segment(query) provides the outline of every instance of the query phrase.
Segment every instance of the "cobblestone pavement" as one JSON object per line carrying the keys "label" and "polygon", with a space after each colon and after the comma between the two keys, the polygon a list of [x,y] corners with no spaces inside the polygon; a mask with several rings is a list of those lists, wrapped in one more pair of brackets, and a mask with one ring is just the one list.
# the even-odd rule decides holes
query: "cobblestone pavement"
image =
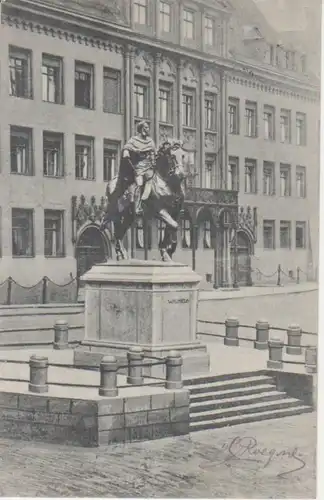
{"label": "cobblestone pavement", "polygon": [[[237,426],[225,429],[194,433],[189,437],[183,437],[93,449],[48,445],[18,441],[0,440],[1,463],[0,468],[0,494],[4,496],[38,496],[61,497],[65,496],[134,497],[205,497],[223,498],[227,497],[264,498],[315,498],[315,488],[316,414],[307,414],[300,416]],[[232,455],[239,456],[238,460],[231,460]]]}

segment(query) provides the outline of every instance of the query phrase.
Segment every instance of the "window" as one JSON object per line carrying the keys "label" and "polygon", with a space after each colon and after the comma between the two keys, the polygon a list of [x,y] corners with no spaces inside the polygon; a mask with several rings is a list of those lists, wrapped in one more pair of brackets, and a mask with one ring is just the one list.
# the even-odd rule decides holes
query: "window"
{"label": "window", "polygon": [[94,109],[94,69],[93,65],[81,62],[75,62],[75,106],[88,109]]}
{"label": "window", "polygon": [[44,251],[46,257],[64,257],[64,226],[63,222],[64,218],[64,212],[60,211],[52,210],[44,210]]}
{"label": "window", "polygon": [[283,197],[291,196],[291,169],[290,165],[282,164],[280,164],[280,196],[285,196]]}
{"label": "window", "polygon": [[212,245],[211,244],[211,224],[210,220],[205,220],[203,223],[203,247],[206,249],[210,249]]}
{"label": "window", "polygon": [[205,93],[205,130],[216,130],[216,96],[212,94],[209,94]]}
{"label": "window", "polygon": [[263,233],[264,249],[275,249],[275,221],[273,220],[264,220],[263,225]]}
{"label": "window", "polygon": [[182,247],[185,248],[191,248],[191,221],[187,218],[181,220],[181,231]]}
{"label": "window", "polygon": [[189,89],[184,88],[183,90],[182,97],[182,115],[183,126],[194,127],[195,125],[195,120],[194,97],[194,92]]}
{"label": "window", "polygon": [[63,62],[62,58],[50,55],[44,54],[42,56],[42,97],[43,101],[48,102],[59,104],[63,104]]}
{"label": "window", "polygon": [[121,103],[121,78],[120,71],[108,68],[103,68],[103,111],[109,113],[120,113]]}
{"label": "window", "polygon": [[282,143],[290,143],[291,141],[291,114],[290,110],[281,109],[280,120],[280,139]]}
{"label": "window", "polygon": [[90,180],[94,179],[94,163],[93,142],[93,138],[84,136],[77,135],[75,138],[75,175],[76,179]]}
{"label": "window", "polygon": [[148,118],[149,116],[149,89],[148,85],[141,83],[136,83],[135,86],[135,91],[134,95],[135,101],[135,116],[139,118]]}
{"label": "window", "polygon": [[306,168],[301,166],[297,166],[296,169],[296,196],[301,198],[305,198],[306,196]]}
{"label": "window", "polygon": [[228,169],[227,188],[229,190],[239,191],[239,158],[237,157],[229,157]]}
{"label": "window", "polygon": [[28,209],[24,209],[12,208],[12,256],[29,257],[34,257],[34,240],[33,217],[33,210]]}
{"label": "window", "polygon": [[104,182],[108,182],[116,176],[118,171],[119,161],[119,149],[120,151],[119,143],[114,142],[104,139],[103,162],[103,178]]}
{"label": "window", "polygon": [[164,85],[159,87],[159,121],[165,123],[171,123],[172,121],[172,87],[168,85]]}
{"label": "window", "polygon": [[296,144],[298,145],[302,145],[302,146],[306,145],[306,115],[303,113],[297,112],[296,115]]}
{"label": "window", "polygon": [[205,164],[205,183],[204,181],[205,188],[211,189],[213,187],[213,183],[215,168],[215,160],[214,156],[210,155],[206,155]]}
{"label": "window", "polygon": [[194,37],[194,14],[193,12],[188,10],[184,10],[183,13],[183,22],[184,38],[192,40]]}
{"label": "window", "polygon": [[31,51],[21,48],[10,46],[9,49],[9,59],[10,91],[10,95],[12,96],[24,98],[32,98],[32,78]]}
{"label": "window", "polygon": [[245,159],[245,193],[249,194],[253,194],[257,192],[257,188],[256,169],[256,160]]}
{"label": "window", "polygon": [[231,98],[229,98],[228,110],[229,118],[229,133],[232,134],[239,134],[239,99]]}
{"label": "window", "polygon": [[271,196],[275,194],[275,167],[274,163],[265,161],[263,164],[263,194],[267,196]]}
{"label": "window", "polygon": [[11,165],[11,173],[16,174],[29,175],[33,175],[33,164],[32,141],[32,129],[20,127],[12,126],[10,128],[10,149],[11,153],[10,157]]}
{"label": "window", "polygon": [[289,221],[280,221],[280,248],[285,249],[290,249],[291,247],[291,222]]}
{"label": "window", "polygon": [[300,248],[301,249],[307,248],[306,247],[306,223],[304,222],[298,222],[300,221],[296,222],[296,249]]}
{"label": "window", "polygon": [[57,133],[47,132],[43,132],[43,172],[44,176],[58,177],[62,177],[64,174],[63,165],[64,165],[63,142],[63,134]]}
{"label": "window", "polygon": [[168,2],[161,1],[160,4],[160,28],[162,32],[170,32],[171,30],[171,6]]}
{"label": "window", "polygon": [[256,137],[257,135],[257,104],[253,102],[247,101],[246,100],[245,111],[245,130],[246,136],[251,137]]}
{"label": "window", "polygon": [[205,45],[213,46],[214,44],[214,21],[213,19],[209,17],[205,17],[204,22],[204,37]]}
{"label": "window", "polygon": [[147,0],[135,0],[134,3],[134,21],[135,23],[144,25],[147,24],[148,16],[148,4]]}
{"label": "window", "polygon": [[274,140],[275,138],[275,110],[273,107],[269,106],[264,106],[264,138],[267,140]]}

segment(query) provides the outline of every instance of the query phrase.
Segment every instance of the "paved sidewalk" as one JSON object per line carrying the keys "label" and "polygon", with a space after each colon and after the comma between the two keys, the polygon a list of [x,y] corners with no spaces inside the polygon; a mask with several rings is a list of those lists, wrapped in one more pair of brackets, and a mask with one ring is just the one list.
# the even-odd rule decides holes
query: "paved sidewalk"
{"label": "paved sidewalk", "polygon": [[318,283],[314,282],[304,282],[306,283],[294,284],[289,284],[281,286],[259,286],[245,287],[237,289],[226,289],[200,290],[199,295],[199,301],[216,300],[223,300],[247,297],[275,295],[296,294],[315,291],[318,291]]}

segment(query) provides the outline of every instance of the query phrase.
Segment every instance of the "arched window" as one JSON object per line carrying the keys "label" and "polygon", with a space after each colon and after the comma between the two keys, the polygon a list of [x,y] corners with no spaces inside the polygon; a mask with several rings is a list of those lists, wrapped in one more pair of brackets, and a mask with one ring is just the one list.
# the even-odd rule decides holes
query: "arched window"
{"label": "arched window", "polygon": [[191,248],[191,221],[187,218],[181,220],[181,231],[182,247],[185,248]]}
{"label": "arched window", "polygon": [[206,249],[210,249],[212,245],[211,244],[211,224],[210,220],[205,220],[203,223],[203,247]]}

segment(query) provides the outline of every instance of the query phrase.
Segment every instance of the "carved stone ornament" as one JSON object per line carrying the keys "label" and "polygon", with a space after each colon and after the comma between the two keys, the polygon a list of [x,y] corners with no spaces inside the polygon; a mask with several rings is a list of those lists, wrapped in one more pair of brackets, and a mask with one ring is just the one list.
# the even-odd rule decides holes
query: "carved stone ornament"
{"label": "carved stone ornament", "polygon": [[159,127],[159,144],[161,144],[165,141],[173,138],[173,126],[161,125]]}
{"label": "carved stone ornament", "polygon": [[100,198],[99,204],[97,204],[95,196],[91,196],[90,200],[88,202],[84,195],[80,195],[79,202],[76,196],[72,196],[72,208],[73,238],[74,243],[76,239],[76,233],[84,224],[88,222],[95,223],[99,223],[103,215],[106,205],[106,200],[104,196]]}
{"label": "carved stone ornament", "polygon": [[193,85],[195,86],[198,82],[198,72],[196,67],[192,64],[186,61],[183,65],[182,74],[182,78],[184,83],[189,85]]}
{"label": "carved stone ornament", "polygon": [[217,134],[207,133],[205,135],[205,147],[214,151],[216,150],[217,146]]}
{"label": "carved stone ornament", "polygon": [[238,215],[238,228],[246,231],[249,235],[253,242],[257,242],[257,209],[255,208],[252,210],[250,206],[244,207],[240,205]]}
{"label": "carved stone ornament", "polygon": [[207,91],[211,91],[217,93],[219,93],[220,85],[220,74],[217,73],[213,70],[207,65],[205,65],[203,69],[203,76],[205,88]]}
{"label": "carved stone ornament", "polygon": [[169,58],[162,56],[159,62],[159,75],[163,78],[170,78],[175,79],[176,75],[176,67],[174,63]]}
{"label": "carved stone ornament", "polygon": [[191,150],[195,150],[196,148],[196,132],[191,130],[183,130],[183,144],[185,149]]}
{"label": "carved stone ornament", "polygon": [[214,190],[201,188],[189,188],[186,192],[186,201],[191,201],[195,203],[210,204],[216,205],[220,204],[225,205],[237,205],[237,193],[229,191],[218,190]]}
{"label": "carved stone ornament", "polygon": [[151,74],[153,69],[153,57],[149,54],[143,51],[138,51],[136,54],[135,60],[134,62],[135,72],[141,74],[147,74],[147,73]]}

